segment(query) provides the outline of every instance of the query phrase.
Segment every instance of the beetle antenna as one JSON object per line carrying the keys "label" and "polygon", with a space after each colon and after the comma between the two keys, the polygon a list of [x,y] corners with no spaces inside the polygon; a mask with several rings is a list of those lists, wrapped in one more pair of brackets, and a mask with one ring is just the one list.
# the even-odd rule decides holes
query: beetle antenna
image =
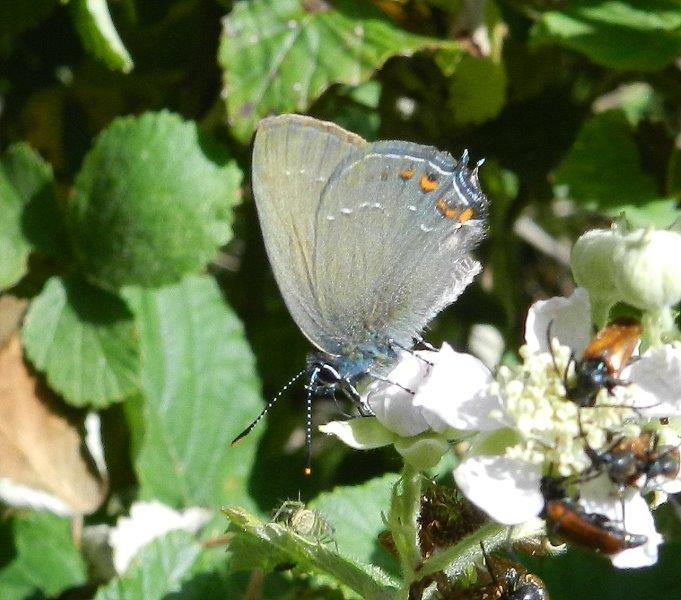
{"label": "beetle antenna", "polygon": [[484,562],[487,569],[495,585],[499,587],[499,582],[494,572],[492,564],[489,556],[485,549],[484,545],[482,541],[480,541],[480,545]]}

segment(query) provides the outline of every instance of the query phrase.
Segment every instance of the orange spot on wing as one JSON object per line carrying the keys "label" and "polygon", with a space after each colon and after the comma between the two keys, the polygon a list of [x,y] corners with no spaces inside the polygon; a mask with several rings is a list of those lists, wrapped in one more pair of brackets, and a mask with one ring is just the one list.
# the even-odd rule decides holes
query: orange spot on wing
{"label": "orange spot on wing", "polygon": [[419,184],[421,189],[424,193],[428,193],[434,191],[438,187],[437,180],[426,174],[421,176]]}
{"label": "orange spot on wing", "polygon": [[464,223],[469,220],[474,216],[474,212],[472,208],[469,207],[462,211],[458,218],[459,223]]}
{"label": "orange spot on wing", "polygon": [[449,206],[442,196],[436,202],[436,208],[444,218],[450,219],[454,218],[457,214],[458,210]]}
{"label": "orange spot on wing", "polygon": [[404,180],[409,180],[413,177],[414,173],[414,171],[410,169],[404,169],[399,172],[399,176]]}

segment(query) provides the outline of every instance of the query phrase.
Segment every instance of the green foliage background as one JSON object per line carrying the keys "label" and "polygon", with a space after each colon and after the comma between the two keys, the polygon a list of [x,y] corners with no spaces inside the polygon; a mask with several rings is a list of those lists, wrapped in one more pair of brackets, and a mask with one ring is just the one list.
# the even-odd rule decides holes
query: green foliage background
{"label": "green foliage background", "polygon": [[[303,390],[291,393],[237,449],[228,443],[303,364],[309,347],[287,313],[268,267],[250,191],[250,140],[259,119],[271,113],[302,112],[333,121],[370,139],[406,139],[487,160],[481,177],[492,204],[489,237],[479,252],[485,275],[431,325],[429,342],[447,340],[463,349],[473,323],[490,323],[501,331],[510,350],[519,345],[525,311],[532,300],[570,291],[569,245],[583,230],[624,214],[632,224],[668,227],[676,221],[681,184],[681,3],[677,0],[488,0],[239,0],[111,0],[14,0],[0,6],[0,290],[30,302],[20,331],[25,358],[54,393],[59,406],[75,414],[100,410],[109,474],[108,497],[97,511],[85,517],[85,525],[113,523],[135,499],[157,499],[175,508],[203,505],[217,514],[200,536],[174,531],[147,547],[125,574],[105,582],[92,576],[67,518],[7,507],[0,531],[0,598],[76,597],[125,598],[241,598],[257,584],[247,570],[266,562],[256,546],[227,553],[217,542],[227,525],[216,511],[234,503],[264,517],[285,498],[311,499],[336,527],[339,550],[361,563],[373,562],[393,574],[397,567],[376,542],[398,458],[391,450],[357,453],[317,434],[314,444],[314,477],[302,477]],[[681,598],[680,549],[673,517],[662,514],[661,525],[671,538],[657,568],[617,573],[604,561],[572,551],[558,559],[532,559],[533,568],[546,579],[552,598]],[[296,579],[280,572],[264,579],[264,598],[355,598],[322,578]],[[318,423],[336,416],[337,407],[319,402],[314,417]]]}

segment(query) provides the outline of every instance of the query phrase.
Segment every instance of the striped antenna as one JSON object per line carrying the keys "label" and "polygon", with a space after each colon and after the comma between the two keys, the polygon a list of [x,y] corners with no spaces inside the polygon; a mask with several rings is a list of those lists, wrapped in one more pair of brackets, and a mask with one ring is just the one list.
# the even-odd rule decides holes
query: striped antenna
{"label": "striped antenna", "polygon": [[238,444],[241,440],[247,436],[274,405],[283,394],[285,392],[289,389],[291,385],[296,382],[306,370],[305,368],[298,373],[288,382],[282,388],[271,401],[270,400],[260,414],[231,442],[230,446],[233,447]]}
{"label": "striped antenna", "polygon": [[311,463],[312,428],[312,404],[313,390],[316,384],[317,379],[321,369],[319,367],[315,367],[311,375],[309,384],[307,387],[306,410],[306,427],[305,432],[306,454],[306,465],[304,469],[304,473],[306,476],[310,476],[312,472]]}

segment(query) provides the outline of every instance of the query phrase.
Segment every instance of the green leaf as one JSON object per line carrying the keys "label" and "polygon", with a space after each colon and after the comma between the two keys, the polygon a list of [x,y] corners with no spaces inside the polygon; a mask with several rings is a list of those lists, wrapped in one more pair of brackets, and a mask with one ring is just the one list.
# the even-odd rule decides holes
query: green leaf
{"label": "green leaf", "polygon": [[62,261],[68,253],[68,248],[62,215],[58,205],[54,189],[54,176],[51,165],[42,159],[28,144],[21,142],[9,147],[0,160],[0,166],[18,194],[23,204],[21,224],[24,235],[37,251]]}
{"label": "green leaf", "polygon": [[309,504],[310,509],[316,510],[328,520],[335,530],[334,538],[341,554],[352,557],[360,563],[376,564],[389,572],[397,574],[397,562],[378,542],[378,534],[386,528],[382,516],[390,505],[391,491],[398,478],[395,474],[388,474],[356,486],[339,487],[330,492],[322,493]]}
{"label": "green leaf", "polygon": [[153,600],[165,598],[170,594],[180,591],[182,582],[189,576],[201,550],[199,543],[194,540],[192,535],[184,531],[173,531],[153,541],[141,550],[133,559],[125,574],[112,580],[98,591],[94,600],[125,600],[136,599]]}
{"label": "green leaf", "polygon": [[498,115],[506,101],[506,91],[507,81],[504,65],[490,58],[478,58],[468,55],[464,55],[456,66],[450,87],[450,93],[449,106],[455,122],[460,125],[471,124],[479,124],[492,119]]}
{"label": "green leaf", "polygon": [[630,125],[622,112],[614,110],[596,115],[583,124],[572,147],[554,174],[556,185],[566,187],[561,194],[566,194],[573,200],[591,210],[600,211],[615,217],[623,212],[632,225],[656,224],[669,218],[668,226],[674,219],[674,200],[660,198],[653,178],[642,170],[639,155]]}
{"label": "green leaf", "polygon": [[[130,289],[125,292],[135,313],[140,334],[142,369],[141,377],[145,396],[142,443],[135,464],[143,498],[155,498],[173,506],[205,506],[218,508],[226,501],[252,505],[247,493],[247,478],[255,457],[259,432],[255,432],[235,448],[230,448],[230,441],[261,409],[253,356],[245,339],[242,325],[226,304],[214,280],[207,276],[191,276],[178,284],[155,290]],[[142,426],[137,418],[130,426]]]}
{"label": "green leaf", "polygon": [[111,17],[106,0],[72,0],[70,4],[72,18],[82,42],[86,50],[105,64],[110,69],[127,73],[133,69],[133,61],[119,36]]}
{"label": "green leaf", "polygon": [[631,127],[637,127],[645,120],[664,122],[665,116],[662,96],[649,84],[639,81],[620,85],[615,89],[601,96],[594,101],[593,106],[594,112],[599,113],[608,110],[618,109],[622,111]]}
{"label": "green leaf", "polygon": [[360,3],[343,0],[333,3],[307,3],[308,10],[303,0],[254,0],[237,2],[225,21],[218,61],[224,71],[224,95],[233,132],[241,140],[247,140],[262,117],[274,112],[303,112],[333,83],[343,83],[356,86],[365,81],[392,56],[412,54],[420,49],[456,46],[456,42],[413,35],[396,27],[379,11],[364,1]]}
{"label": "green leaf", "polygon": [[72,405],[102,408],[115,401],[122,400],[139,388],[139,355],[132,314],[120,298],[82,281],[74,279],[68,281],[54,276],[46,284],[42,291],[32,302],[24,323],[22,337],[27,356],[37,369],[45,373],[49,385]]}
{"label": "green leaf", "polygon": [[331,92],[325,95],[317,104],[315,108],[316,115],[320,118],[333,121],[342,127],[367,139],[373,139],[377,137],[381,122],[381,118],[378,108],[382,87],[380,81],[370,80],[356,87],[339,86]]}
{"label": "green leaf", "polygon": [[70,207],[70,225],[77,256],[86,272],[101,285],[112,288],[128,285],[156,286],[179,280],[185,273],[202,269],[231,237],[232,208],[239,200],[240,171],[225,149],[202,135],[196,125],[168,112],[160,112],[118,119],[100,135],[85,159],[75,183],[74,197]]}
{"label": "green leaf", "polygon": [[46,163],[24,142],[11,146],[0,158],[0,240],[2,244],[0,255],[0,290],[13,286],[26,274],[28,266],[28,258],[35,245],[46,253],[54,253],[57,245],[63,256],[64,238],[59,241],[60,221],[52,188],[53,176],[50,166]]}
{"label": "green leaf", "polygon": [[[70,521],[48,513],[29,513],[15,517],[10,523],[14,539],[3,539],[1,543],[6,549],[14,544],[16,555],[12,560],[0,569],[0,596],[5,600],[20,600],[45,596],[54,597],[68,589],[84,584],[87,579],[85,565],[74,543]],[[2,537],[9,532],[5,530]]]}
{"label": "green leaf", "polygon": [[574,0],[563,5],[563,9],[544,13],[531,31],[531,41],[535,44],[554,43],[581,52],[595,63],[615,69],[626,70],[658,70],[672,63],[681,54],[681,4],[674,0]]}
{"label": "green leaf", "polygon": [[0,168],[0,241],[2,245],[2,251],[0,251],[0,290],[11,287],[16,283],[26,274],[28,267],[27,261],[31,250],[31,245],[23,233],[21,223],[23,208],[23,201],[4,173]]}
{"label": "green leaf", "polygon": [[232,531],[238,532],[230,544],[230,549],[234,568],[253,568],[253,566],[273,567],[278,563],[292,563],[302,572],[319,574],[331,578],[355,591],[362,598],[368,600],[388,597],[389,592],[393,590],[398,584],[380,569],[342,556],[328,545],[301,536],[282,524],[262,522],[238,507],[231,507],[224,510],[230,521]]}

